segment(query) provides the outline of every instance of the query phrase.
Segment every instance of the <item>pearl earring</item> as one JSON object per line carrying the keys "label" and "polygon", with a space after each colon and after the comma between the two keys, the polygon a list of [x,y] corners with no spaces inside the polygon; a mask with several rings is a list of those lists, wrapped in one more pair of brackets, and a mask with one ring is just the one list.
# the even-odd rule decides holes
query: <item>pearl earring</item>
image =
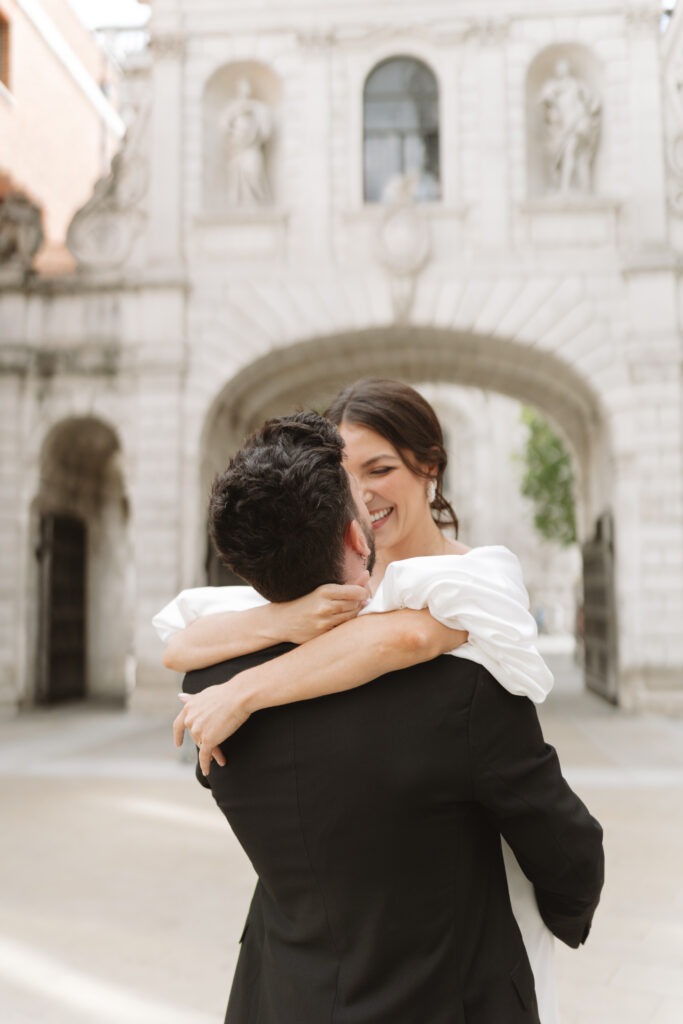
{"label": "pearl earring", "polygon": [[427,497],[429,505],[433,504],[436,496],[437,486],[435,479],[431,479],[427,486]]}

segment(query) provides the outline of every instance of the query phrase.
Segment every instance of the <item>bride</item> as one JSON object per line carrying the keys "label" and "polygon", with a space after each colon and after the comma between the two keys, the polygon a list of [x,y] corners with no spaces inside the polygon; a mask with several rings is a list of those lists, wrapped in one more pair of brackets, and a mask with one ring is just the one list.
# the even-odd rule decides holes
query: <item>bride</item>
{"label": "bride", "polygon": [[[342,391],[326,414],[337,425],[345,443],[348,471],[356,478],[371,518],[377,562],[367,586],[327,585],[295,601],[271,605],[248,587],[202,588],[183,592],[153,619],[166,646],[164,664],[183,673],[286,641],[302,645],[264,665],[247,670],[225,684],[210,687],[195,695],[182,695],[184,706],[173,727],[178,744],[187,728],[200,749],[200,765],[207,774],[212,757],[223,766],[226,760],[219,745],[240,727],[253,710],[306,699],[360,685],[384,673],[424,659],[419,646],[407,653],[388,642],[396,609],[421,609],[429,628],[449,627],[443,651],[481,663],[509,692],[541,703],[552,686],[552,676],[535,647],[536,630],[517,558],[502,546],[471,549],[444,533],[450,526],[457,535],[457,517],[442,492],[447,459],[440,424],[432,408],[415,389],[396,381],[362,380]],[[555,987],[554,938],[540,917],[533,889],[506,843],[501,839],[511,901],[533,971],[541,1024],[556,1024],[559,1020]],[[371,620],[363,618],[373,612],[394,612]]]}

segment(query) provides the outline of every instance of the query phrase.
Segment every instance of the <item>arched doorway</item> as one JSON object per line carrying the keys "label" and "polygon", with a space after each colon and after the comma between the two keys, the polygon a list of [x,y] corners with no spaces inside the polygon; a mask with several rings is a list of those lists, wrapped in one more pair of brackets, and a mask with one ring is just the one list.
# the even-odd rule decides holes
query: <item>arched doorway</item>
{"label": "arched doorway", "polygon": [[131,642],[132,624],[130,615],[131,563],[127,543],[128,502],[125,494],[119,441],[112,428],[95,418],[71,418],[55,426],[44,441],[41,456],[39,492],[34,504],[37,566],[38,622],[34,699],[42,704],[89,698],[123,703],[127,692],[126,661]]}
{"label": "arched doorway", "polygon": [[[212,479],[246,435],[269,416],[283,414],[301,406],[322,409],[341,386],[361,376],[397,377],[414,384],[453,384],[508,396],[538,409],[563,437],[572,454],[577,484],[577,522],[579,537],[591,565],[590,587],[583,613],[588,684],[612,699],[617,661],[615,607],[600,602],[600,594],[614,593],[615,559],[595,558],[595,538],[601,536],[599,524],[611,515],[611,481],[608,432],[600,401],[587,380],[552,353],[506,339],[432,328],[390,327],[317,338],[266,355],[243,370],[223,388],[206,417],[201,444],[201,478],[198,491],[204,499]],[[206,559],[205,507],[199,509],[198,557]],[[595,565],[601,565],[601,580],[596,580]]]}

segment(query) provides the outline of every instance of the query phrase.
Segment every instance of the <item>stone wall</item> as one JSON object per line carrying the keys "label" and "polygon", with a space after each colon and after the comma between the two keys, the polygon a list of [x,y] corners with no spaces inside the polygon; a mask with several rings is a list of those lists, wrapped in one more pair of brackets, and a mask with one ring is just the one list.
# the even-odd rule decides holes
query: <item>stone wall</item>
{"label": "stone wall", "polygon": [[[5,506],[2,539],[17,586],[5,594],[14,640],[5,652],[3,683],[6,702],[31,697],[30,524],[42,444],[62,418],[89,415],[112,425],[120,439],[123,482],[130,504],[126,532],[134,566],[132,647],[139,702],[173,699],[149,618],[177,589],[205,581],[204,507],[208,480],[248,431],[266,415],[308,403],[319,405],[343,382],[366,374],[481,388],[533,404],[557,426],[572,449],[579,479],[581,539],[590,540],[600,517],[611,513],[615,526],[619,699],[624,705],[679,707],[683,702],[683,573],[680,292],[675,217],[667,201],[672,176],[664,163],[668,104],[654,2],[621,12],[607,4],[512,5],[501,0],[459,5],[429,0],[407,14],[387,2],[356,6],[330,3],[246,5],[154,2],[150,78],[145,122],[83,222],[103,248],[134,227],[117,265],[86,246],[79,271],[63,280],[8,284],[0,293],[4,449],[12,454],[3,479],[20,490]],[[439,85],[440,201],[418,202],[399,180],[382,205],[363,203],[363,89],[370,71],[398,54],[430,67]],[[553,104],[568,73],[590,122],[564,175],[547,164],[555,143],[544,119],[562,117]],[[245,162],[233,165],[230,147],[247,122],[237,100],[257,103],[260,140]]]}

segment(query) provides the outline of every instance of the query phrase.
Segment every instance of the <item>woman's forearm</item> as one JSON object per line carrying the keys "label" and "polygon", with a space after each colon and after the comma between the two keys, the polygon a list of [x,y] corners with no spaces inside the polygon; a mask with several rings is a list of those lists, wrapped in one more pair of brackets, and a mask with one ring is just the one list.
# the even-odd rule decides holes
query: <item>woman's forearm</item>
{"label": "woman's forearm", "polygon": [[233,658],[269,647],[288,639],[282,632],[283,620],[269,603],[245,610],[222,612],[197,618],[184,629],[174,634],[169,640],[164,652],[163,661],[165,667],[180,672],[185,672],[206,667]]}
{"label": "woman's forearm", "polygon": [[254,711],[317,697],[358,687],[381,675],[426,661],[454,649],[467,641],[468,633],[446,627],[431,617],[428,611],[401,610],[352,619],[288,652],[261,665],[244,671],[225,683],[211,686],[192,696],[183,696],[184,706],[174,723],[175,741],[180,746],[184,730],[188,729],[199,749],[199,762],[204,775],[209,772],[212,756],[222,765],[226,760],[218,746],[240,728]]}
{"label": "woman's forearm", "polygon": [[381,675],[427,661],[459,646],[468,639],[467,633],[445,627],[432,618],[428,610],[401,610],[381,614],[364,616],[348,622],[286,654],[240,674],[227,685],[237,687],[243,709],[247,715],[257,710],[317,697],[358,687]]}
{"label": "woman's forearm", "polygon": [[298,644],[302,644],[355,617],[367,601],[368,593],[364,587],[355,585],[324,584],[302,597],[286,602],[262,604],[238,611],[227,611],[198,618],[182,630],[170,637],[164,656],[165,667],[185,672],[212,665],[286,641]]}

